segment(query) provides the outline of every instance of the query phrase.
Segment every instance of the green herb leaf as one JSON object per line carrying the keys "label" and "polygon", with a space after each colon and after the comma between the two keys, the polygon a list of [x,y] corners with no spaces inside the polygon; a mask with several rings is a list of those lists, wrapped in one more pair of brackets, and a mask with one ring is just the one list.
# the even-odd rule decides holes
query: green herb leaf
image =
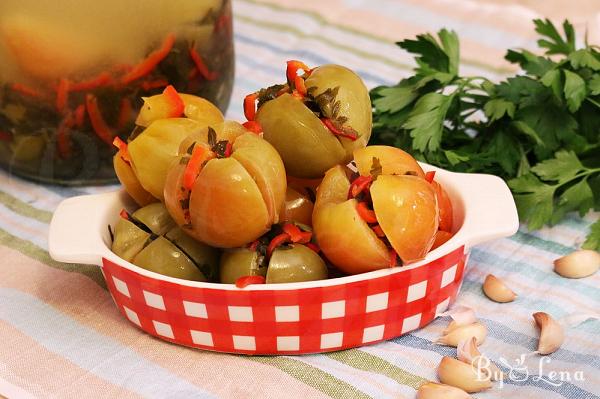
{"label": "green herb leaf", "polygon": [[570,62],[573,68],[577,69],[585,67],[589,68],[595,71],[600,71],[600,61],[596,57],[592,50],[588,49],[581,49],[571,53],[567,58]]}
{"label": "green herb leaf", "polygon": [[557,30],[553,23],[548,19],[542,20],[537,18],[534,22],[537,32],[548,39],[541,39],[537,42],[540,47],[547,49],[546,54],[550,55],[557,54],[562,54],[567,55],[574,51],[575,51],[575,34],[573,26],[566,20],[564,21],[563,26],[565,37],[563,38]]}
{"label": "green herb leaf", "polygon": [[578,183],[574,184],[562,193],[559,198],[558,205],[563,207],[565,212],[574,211],[578,210],[580,215],[583,216],[593,207],[594,199],[593,193],[586,179],[581,179]]}
{"label": "green herb leaf", "polygon": [[511,102],[501,98],[495,98],[485,103],[484,111],[490,122],[492,122],[501,118],[505,115],[507,115],[511,118],[515,117],[514,116],[515,110],[515,104]]}
{"label": "green herb leaf", "polygon": [[438,34],[440,41],[439,43],[433,35],[429,34],[418,35],[415,40],[408,39],[397,43],[397,45],[411,53],[419,55],[416,59],[419,66],[416,71],[426,75],[435,72],[443,72],[455,75],[458,73],[459,58],[459,49],[458,38],[455,32],[442,29]]}
{"label": "green herb leaf", "polygon": [[596,74],[594,74],[588,83],[588,87],[592,95],[596,95],[600,94],[600,75]]}
{"label": "green herb leaf", "polygon": [[413,145],[415,149],[422,152],[427,151],[435,151],[440,148],[443,126],[446,115],[454,98],[453,94],[449,96],[437,93],[428,93],[418,100],[403,127],[411,131],[410,135],[413,139]]}
{"label": "green herb leaf", "polygon": [[564,94],[568,105],[569,111],[573,113],[577,111],[581,105],[586,96],[586,87],[585,82],[579,75],[575,73],[565,69],[564,71],[565,77]]}
{"label": "green herb leaf", "polygon": [[542,179],[546,181],[556,181],[560,183],[564,183],[570,180],[585,168],[584,167],[574,152],[563,150],[556,152],[555,157],[539,163],[532,168],[532,171]]}
{"label": "green herb leaf", "polygon": [[388,112],[393,113],[402,109],[414,101],[418,97],[418,93],[414,91],[412,87],[408,86],[398,86],[394,87],[383,88],[376,93],[379,97],[373,100],[373,105],[381,112]]}
{"label": "green herb leaf", "polygon": [[523,221],[528,220],[528,229],[535,230],[540,228],[551,220],[553,211],[553,198],[556,187],[544,183],[531,174],[527,174],[508,182],[509,186],[513,191],[516,204],[519,212],[519,216]]}
{"label": "green herb leaf", "polygon": [[591,225],[590,230],[590,234],[588,235],[586,240],[582,246],[582,248],[600,251],[600,219]]}
{"label": "green herb leaf", "polygon": [[562,77],[561,73],[559,69],[552,69],[544,74],[540,81],[544,86],[551,88],[553,93],[558,99],[562,99],[563,86],[562,85]]}

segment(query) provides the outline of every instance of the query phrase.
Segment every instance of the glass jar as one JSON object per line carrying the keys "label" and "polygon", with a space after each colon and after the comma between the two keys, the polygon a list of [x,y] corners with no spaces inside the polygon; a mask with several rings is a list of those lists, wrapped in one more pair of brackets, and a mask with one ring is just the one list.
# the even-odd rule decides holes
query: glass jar
{"label": "glass jar", "polygon": [[10,172],[36,181],[72,185],[109,183],[116,181],[112,167],[113,139],[118,136],[125,140],[134,127],[135,116],[142,103],[142,97],[162,92],[166,85],[171,84],[179,91],[206,97],[224,112],[229,102],[234,76],[234,60],[231,5],[230,0],[56,0],[48,3],[35,0],[1,0],[0,5],[0,164]]}

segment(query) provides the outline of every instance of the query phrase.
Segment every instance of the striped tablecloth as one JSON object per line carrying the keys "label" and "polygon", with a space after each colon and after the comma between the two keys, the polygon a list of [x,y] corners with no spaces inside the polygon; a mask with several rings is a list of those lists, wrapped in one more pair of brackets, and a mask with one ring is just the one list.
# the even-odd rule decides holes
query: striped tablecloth
{"label": "striped tablecloth", "polygon": [[[455,354],[455,349],[433,344],[449,320],[442,317],[424,329],[384,343],[330,354],[295,357],[251,357],[217,354],[170,345],[142,333],[122,318],[114,306],[97,267],[60,264],[50,259],[47,250],[48,223],[57,204],[64,198],[78,194],[112,190],[116,187],[63,188],[35,185],[0,172],[0,396],[98,398],[133,397],[174,398],[226,397],[345,398],[413,398],[419,385],[427,380],[437,380],[435,370],[442,356]],[[242,95],[280,79],[286,59],[299,58],[311,65],[334,62],[350,66],[364,78],[368,86],[395,82],[409,72],[411,60],[392,44],[395,40],[445,26],[457,30],[462,40],[463,72],[482,74],[496,79],[515,70],[501,59],[507,47],[534,47],[531,18],[539,16],[535,11],[503,1],[436,0],[329,0],[275,1],[235,0],[236,82],[229,117],[241,120]],[[520,367],[515,359],[536,349],[538,335],[530,314],[543,310],[560,319],[572,314],[598,312],[600,305],[600,274],[581,280],[564,280],[552,272],[552,260],[579,247],[597,213],[583,218],[568,216],[560,225],[532,233],[523,228],[514,236],[474,248],[458,304],[473,307],[490,331],[482,350],[494,360],[506,358],[506,364],[515,367],[513,378],[476,398],[598,398],[600,393],[600,321],[590,321],[568,330],[565,344],[542,364],[537,356],[529,356]],[[504,278],[520,295],[513,304],[496,304],[483,297],[480,284],[488,272]],[[598,16],[587,9],[584,15],[572,16],[580,29],[589,21],[592,40],[596,37]],[[576,13],[574,2],[552,1],[544,3],[561,5]],[[562,372],[563,381],[552,380],[552,372]]]}

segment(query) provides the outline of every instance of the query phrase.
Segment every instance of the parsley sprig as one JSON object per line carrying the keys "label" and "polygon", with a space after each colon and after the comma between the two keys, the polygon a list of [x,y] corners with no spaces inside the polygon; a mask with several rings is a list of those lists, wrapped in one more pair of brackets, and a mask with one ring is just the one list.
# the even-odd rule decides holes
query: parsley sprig
{"label": "parsley sprig", "polygon": [[[374,113],[373,139],[375,143],[397,146],[409,151],[418,159],[456,171],[493,173],[505,178],[513,192],[520,216],[532,230],[557,223],[569,212],[576,211],[582,216],[592,209],[600,210],[600,47],[587,44],[578,50],[573,26],[566,20],[562,25],[562,33],[551,21],[536,19],[534,23],[542,56],[523,49],[508,51],[505,58],[523,68],[523,73],[496,84],[481,76],[460,76],[459,71],[459,40],[455,32],[442,29],[437,35],[425,34],[396,43],[400,47],[415,55],[416,67],[413,75],[392,86],[379,86],[371,91]],[[600,220],[593,224],[584,247],[600,249]]]}

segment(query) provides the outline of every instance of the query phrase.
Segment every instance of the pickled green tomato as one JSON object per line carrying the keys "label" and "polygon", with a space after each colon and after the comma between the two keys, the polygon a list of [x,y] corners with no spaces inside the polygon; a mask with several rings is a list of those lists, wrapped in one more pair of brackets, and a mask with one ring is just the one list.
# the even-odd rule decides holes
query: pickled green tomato
{"label": "pickled green tomato", "polygon": [[131,262],[136,255],[141,251],[150,237],[150,234],[140,228],[130,221],[120,217],[115,226],[113,234],[114,236],[114,240],[111,248],[114,253],[126,261]]}
{"label": "pickled green tomato", "polygon": [[266,276],[266,283],[284,283],[308,281],[327,279],[328,275],[327,268],[322,258],[311,249],[303,245],[292,245],[289,247],[282,247],[275,250],[272,254]]}
{"label": "pickled green tomato", "polygon": [[[372,117],[372,109],[368,91],[360,77],[347,68],[337,65],[324,65],[314,69],[304,84],[314,97],[329,89],[338,88],[336,100],[340,104],[336,116],[348,118],[344,125],[355,129],[359,136],[355,141],[335,135],[327,129],[315,114],[298,99],[289,94],[284,94],[266,103],[259,108],[256,118],[262,127],[264,136],[280,153],[285,165],[287,173],[292,176],[302,178],[321,178],[327,170],[336,165],[350,162],[354,149],[365,147],[371,135]],[[332,108],[322,110],[325,116],[331,116]]]}
{"label": "pickled green tomato", "polygon": [[351,161],[354,149],[365,147],[370,139],[372,124],[372,107],[368,91],[361,78],[351,70],[339,65],[329,64],[315,68],[305,82],[307,90],[314,90],[313,95],[317,96],[329,88],[333,89],[339,87],[336,98],[340,103],[339,116],[347,117],[347,122],[343,124],[351,127],[358,132],[358,139],[354,141],[343,138],[339,140],[344,148],[346,156],[344,163]]}
{"label": "pickled green tomato", "polygon": [[187,137],[206,128],[205,124],[191,119],[181,118],[172,118],[168,119],[160,119],[153,122],[138,136],[127,145],[134,171],[142,187],[158,199],[162,200],[166,177],[170,164],[178,156],[180,143]]}
{"label": "pickled green tomato", "polygon": [[149,228],[155,235],[162,235],[175,226],[175,223],[169,214],[163,203],[154,203],[139,209],[132,214],[133,218],[139,221]]}
{"label": "pickled green tomato", "polygon": [[209,281],[217,282],[219,275],[219,269],[220,251],[201,242],[197,241],[188,235],[179,227],[175,227],[166,233],[165,237],[179,248],[184,251]]}
{"label": "pickled green tomato", "polygon": [[246,248],[236,248],[238,249],[228,250],[223,253],[221,257],[220,268],[220,283],[233,284],[241,277],[258,275],[265,276],[267,268],[263,267],[260,267],[260,255],[255,251],[250,250]]}
{"label": "pickled green tomato", "polygon": [[284,94],[261,106],[257,115],[257,119],[263,130],[263,137],[277,149],[284,163],[287,173],[295,177],[306,178],[314,178],[321,177],[326,170],[344,161],[346,154],[344,148],[340,142],[302,102],[289,94]]}
{"label": "pickled green tomato", "polygon": [[207,281],[205,276],[185,253],[167,239],[161,236],[154,240],[135,256],[132,263],[145,269],[168,276],[183,279],[197,281]]}

